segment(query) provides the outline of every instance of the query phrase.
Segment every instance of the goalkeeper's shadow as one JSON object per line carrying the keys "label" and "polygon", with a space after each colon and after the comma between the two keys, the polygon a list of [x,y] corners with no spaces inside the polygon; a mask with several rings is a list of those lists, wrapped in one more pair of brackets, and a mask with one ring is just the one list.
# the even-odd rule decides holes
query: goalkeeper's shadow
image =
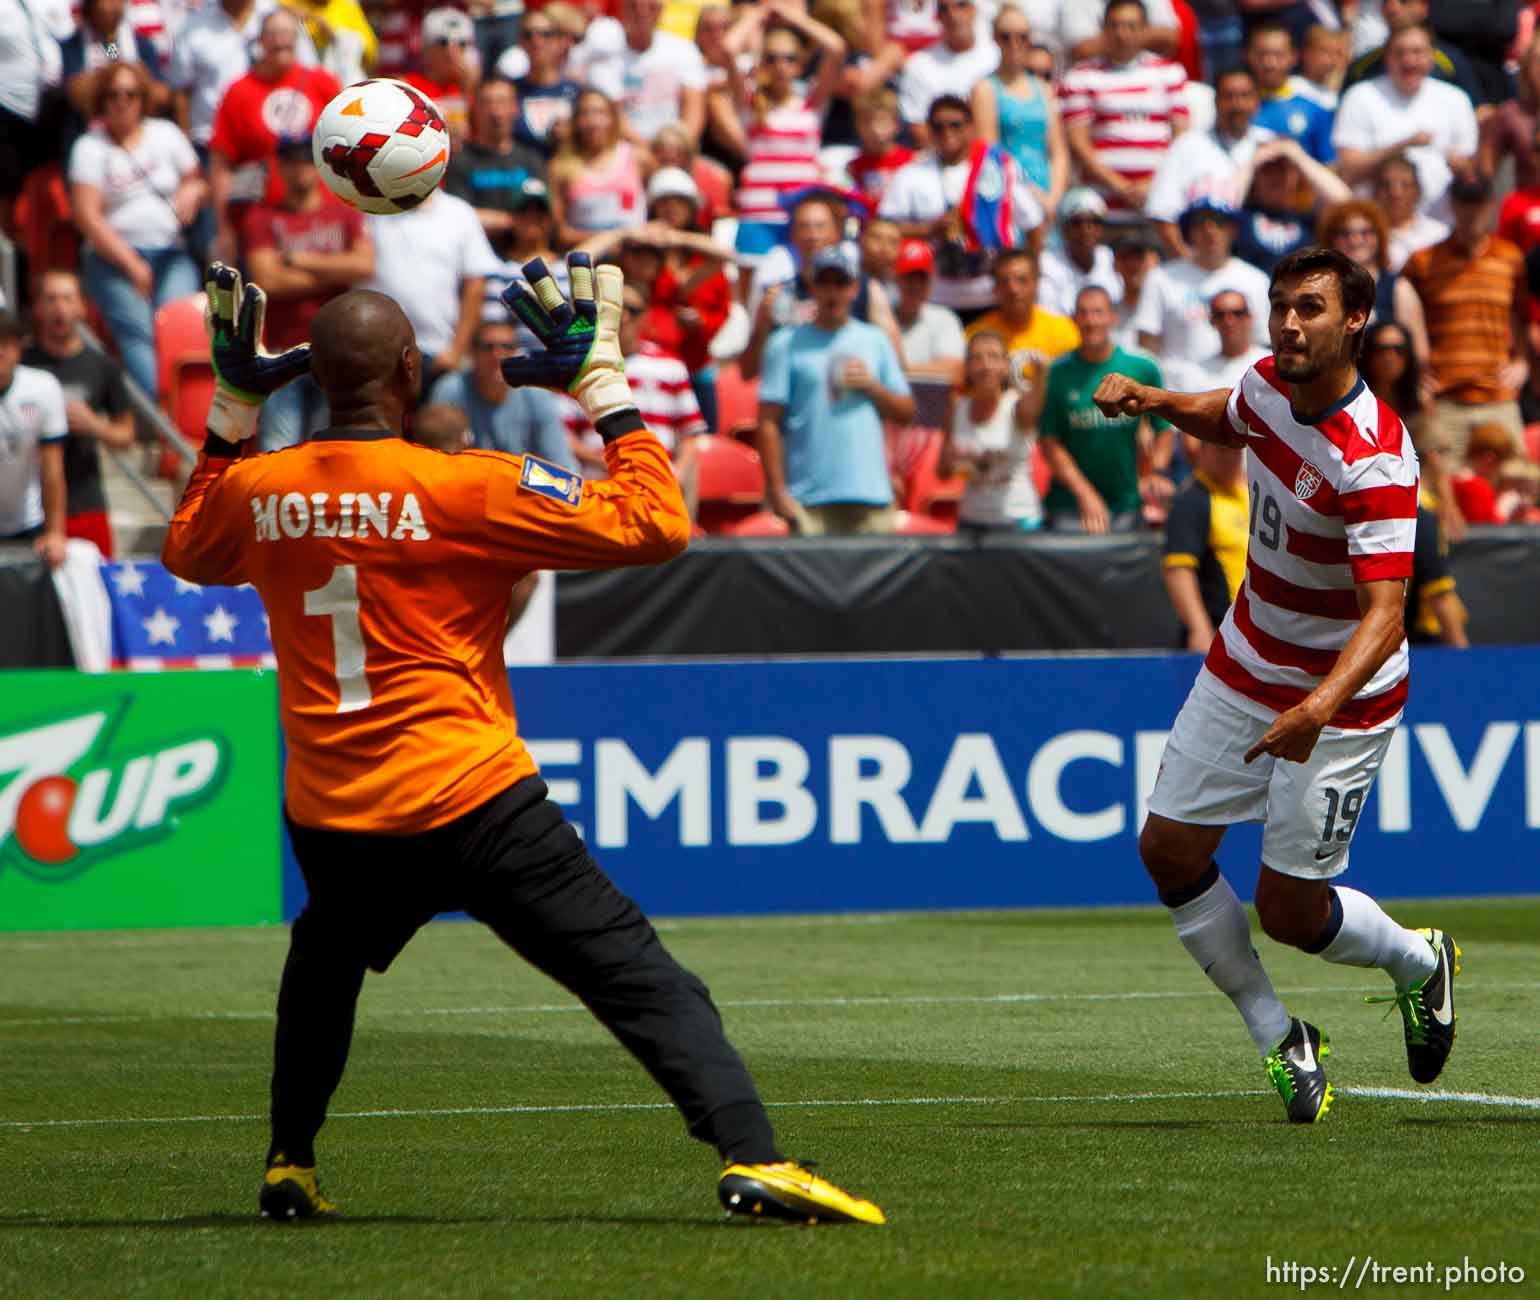
{"label": "goalkeeper's shadow", "polygon": [[139,1229],[148,1230],[201,1230],[225,1228],[271,1232],[286,1229],[299,1231],[342,1230],[350,1226],[515,1226],[579,1226],[717,1228],[723,1223],[720,1215],[707,1214],[687,1216],[591,1214],[542,1215],[496,1214],[468,1215],[389,1214],[339,1214],[333,1217],[277,1222],[267,1220],[254,1213],[224,1213],[146,1218],[117,1217],[99,1218],[0,1215],[0,1230],[50,1229],[75,1231]]}

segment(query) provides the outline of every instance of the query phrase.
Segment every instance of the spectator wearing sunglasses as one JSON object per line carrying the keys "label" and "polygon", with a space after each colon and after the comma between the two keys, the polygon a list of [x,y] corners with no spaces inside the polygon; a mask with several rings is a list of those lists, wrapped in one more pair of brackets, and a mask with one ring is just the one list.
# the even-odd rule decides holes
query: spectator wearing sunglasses
{"label": "spectator wearing sunglasses", "polygon": [[463,411],[469,420],[470,447],[516,455],[530,453],[571,470],[577,470],[577,459],[568,442],[551,393],[531,387],[510,388],[501,375],[500,362],[517,350],[517,333],[511,321],[504,319],[482,319],[471,336],[470,369],[442,375],[431,389],[430,401]]}
{"label": "spectator wearing sunglasses", "polygon": [[421,68],[407,73],[402,79],[429,97],[440,109],[455,149],[459,149],[468,136],[469,111],[480,81],[480,65],[475,52],[474,25],[469,15],[458,9],[438,8],[427,12],[423,17]]}
{"label": "spectator wearing sunglasses", "polygon": [[582,88],[579,82],[565,75],[565,63],[573,44],[573,19],[581,25],[581,15],[559,0],[524,18],[519,40],[527,56],[528,71],[514,81],[519,98],[520,113],[515,128],[515,140],[537,149],[549,160],[569,129],[576,101]]}
{"label": "spectator wearing sunglasses", "polygon": [[942,95],[931,104],[928,120],[932,148],[895,174],[879,209],[880,215],[896,222],[905,238],[927,240],[936,251],[936,300],[970,319],[983,313],[994,301],[992,270],[998,257],[1023,247],[1043,223],[1043,212],[1014,159],[1001,148],[978,139],[968,101],[956,95]]}
{"label": "spectator wearing sunglasses", "polygon": [[140,63],[108,63],[98,71],[92,104],[97,123],[76,141],[66,168],[75,222],[85,242],[81,265],[83,284],[110,327],[130,377],[153,398],[159,390],[153,312],[164,303],[199,291],[199,273],[186,248],[183,228],[192,222],[208,191],[191,142],[173,122],[144,116],[150,78]]}
{"label": "spectator wearing sunglasses", "polygon": [[[779,242],[789,218],[782,201],[793,193],[819,183],[822,175],[818,157],[829,101],[840,78],[846,47],[842,38],[830,28],[778,0],[768,0],[762,11],[768,17],[753,81],[745,80],[735,63],[728,64],[726,90],[738,113],[718,115],[719,141],[744,162],[736,204],[739,215],[736,250],[745,257],[760,258]],[[816,72],[805,81],[813,46],[820,54]]]}
{"label": "spectator wearing sunglasses", "polygon": [[1088,285],[1097,285],[1105,289],[1114,306],[1123,300],[1123,283],[1116,269],[1113,251],[1106,242],[1106,205],[1100,195],[1088,187],[1077,187],[1065,194],[1059,208],[1059,224],[1062,246],[1059,250],[1045,249],[1040,258],[1040,282],[1038,300],[1045,309],[1063,316],[1072,316],[1079,291]]}
{"label": "spectator wearing sunglasses", "polygon": [[976,84],[971,93],[971,104],[981,140],[1001,144],[1016,160],[1051,221],[1068,184],[1069,160],[1055,91],[1027,68],[1033,37],[1026,15],[1014,4],[1006,4],[994,18],[993,36],[1000,53],[996,72]]}

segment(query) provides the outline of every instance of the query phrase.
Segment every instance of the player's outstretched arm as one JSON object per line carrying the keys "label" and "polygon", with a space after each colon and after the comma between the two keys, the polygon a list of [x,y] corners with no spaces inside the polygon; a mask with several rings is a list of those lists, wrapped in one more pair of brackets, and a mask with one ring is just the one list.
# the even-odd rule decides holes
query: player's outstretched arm
{"label": "player's outstretched arm", "polygon": [[544,347],[537,354],[504,358],[501,373],[511,387],[536,386],[574,396],[607,444],[622,434],[607,430],[601,423],[625,412],[635,419],[634,427],[642,427],[634,398],[625,375],[619,335],[623,306],[623,274],[617,265],[594,267],[589,254],[576,252],[567,257],[573,298],[568,302],[541,258],[532,259],[523,266],[526,282],[512,281],[501,297],[506,308],[534,333]]}
{"label": "player's outstretched arm", "polygon": [[220,482],[255,432],[261,405],[268,395],[309,368],[309,344],[272,356],[261,345],[266,299],[258,285],[243,285],[239,272],[216,261],[207,272],[205,318],[217,384],[207,420],[208,437],[170,525],[163,550],[163,562],[174,575],[202,584],[244,582],[241,525],[249,526],[249,516],[223,507],[217,499]]}
{"label": "player's outstretched arm", "polygon": [[268,353],[262,343],[267,297],[258,284],[244,284],[239,270],[214,261],[206,274],[205,324],[210,338],[210,352],[217,383],[207,422],[208,432],[225,443],[237,444],[254,436],[261,405],[273,392],[309,370],[310,344],[303,344],[276,355]]}
{"label": "player's outstretched arm", "polygon": [[1140,383],[1120,374],[1104,376],[1093,396],[1097,407],[1108,416],[1157,415],[1180,430],[1204,441],[1232,447],[1244,445],[1244,439],[1233,431],[1225,414],[1230,390],[1217,390],[1201,393],[1176,393]]}

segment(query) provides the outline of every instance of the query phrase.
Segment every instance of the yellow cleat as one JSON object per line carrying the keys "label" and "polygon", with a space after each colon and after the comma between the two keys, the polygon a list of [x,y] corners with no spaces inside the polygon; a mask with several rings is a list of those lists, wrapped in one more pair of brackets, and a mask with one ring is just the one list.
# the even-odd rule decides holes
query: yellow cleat
{"label": "yellow cleat", "polygon": [[856,1198],[796,1162],[784,1161],[776,1163],[728,1165],[719,1179],[717,1196],[728,1213],[758,1218],[771,1218],[808,1224],[853,1222],[880,1225],[887,1221],[877,1204]]}
{"label": "yellow cleat", "polygon": [[259,1206],[262,1217],[279,1221],[336,1216],[336,1206],[319,1192],[315,1168],[290,1164],[280,1153],[266,1171],[259,1194]]}

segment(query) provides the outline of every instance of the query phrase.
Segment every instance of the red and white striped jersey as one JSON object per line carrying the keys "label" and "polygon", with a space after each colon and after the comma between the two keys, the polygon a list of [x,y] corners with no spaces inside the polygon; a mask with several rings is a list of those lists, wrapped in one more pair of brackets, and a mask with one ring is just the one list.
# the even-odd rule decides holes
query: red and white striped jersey
{"label": "red and white striped jersey", "polygon": [[736,202],[740,220],[776,224],[786,224],[790,215],[778,204],[782,195],[820,184],[822,177],[818,157],[822,142],[823,112],[809,106],[803,97],[794,95],[788,103],[770,109],[760,121],[750,107],[745,109],[748,155],[741,173]]}
{"label": "red and white striped jersey", "polygon": [[[706,425],[690,382],[690,371],[680,359],[665,352],[651,342],[643,341],[638,351],[624,359],[625,372],[641,416],[647,427],[672,455],[683,439],[706,433]],[[594,449],[602,448],[602,441],[578,403],[569,397],[558,396],[558,404],[569,438],[576,444],[585,444]]]}
{"label": "red and white striped jersey", "polygon": [[[1089,123],[1091,142],[1100,162],[1129,181],[1147,179],[1157,170],[1173,138],[1173,127],[1186,123],[1188,112],[1185,95],[1186,73],[1180,64],[1145,51],[1126,64],[1113,66],[1104,57],[1077,64],[1062,79],[1059,95],[1064,124]],[[1115,196],[1108,196],[1110,207],[1125,207]]]}
{"label": "red and white striped jersey", "polygon": [[[1231,427],[1246,439],[1250,500],[1250,532],[1245,580],[1210,649],[1204,668],[1240,697],[1237,704],[1266,719],[1301,702],[1330,671],[1361,619],[1354,583],[1412,577],[1420,469],[1410,436],[1396,414],[1360,381],[1338,406],[1314,423],[1300,423],[1292,414],[1289,383],[1277,377],[1274,358],[1267,356],[1250,368],[1230,394],[1227,413]],[[1408,652],[1405,639],[1370,681],[1332,718],[1332,727],[1375,731],[1398,721],[1407,695]]]}

